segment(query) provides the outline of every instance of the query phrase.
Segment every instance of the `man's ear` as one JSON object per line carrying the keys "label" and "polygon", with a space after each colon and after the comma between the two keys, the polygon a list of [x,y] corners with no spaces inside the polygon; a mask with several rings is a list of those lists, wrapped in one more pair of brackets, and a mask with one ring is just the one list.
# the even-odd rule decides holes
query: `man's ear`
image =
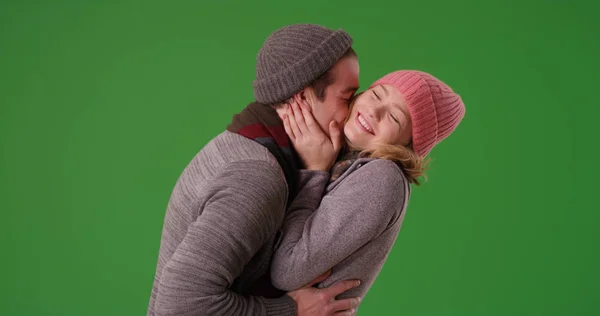
{"label": "man's ear", "polygon": [[309,87],[306,87],[301,90],[295,94],[294,94],[292,98],[293,102],[294,102],[300,106],[305,106],[310,111],[312,111],[313,101],[312,95],[315,95]]}
{"label": "man's ear", "polygon": [[306,102],[306,88],[303,88],[303,89],[299,91],[292,96],[292,100],[299,104],[303,103],[301,102]]}

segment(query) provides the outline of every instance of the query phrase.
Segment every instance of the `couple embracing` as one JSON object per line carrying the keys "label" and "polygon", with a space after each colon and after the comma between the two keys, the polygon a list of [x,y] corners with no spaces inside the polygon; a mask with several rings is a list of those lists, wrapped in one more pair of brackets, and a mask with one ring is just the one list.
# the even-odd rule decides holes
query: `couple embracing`
{"label": "couple embracing", "polygon": [[361,301],[377,277],[398,235],[405,215],[411,188],[424,173],[426,158],[431,149],[454,131],[464,116],[465,108],[460,96],[447,85],[432,75],[421,71],[401,70],[390,72],[359,93],[359,64],[351,36],[342,30],[334,30],[315,24],[295,24],[278,29],[267,38],[257,56],[256,77],[253,86],[255,100],[234,116],[227,129],[209,142],[184,169],[171,194],[164,222],[157,267],[147,315],[355,315]]}

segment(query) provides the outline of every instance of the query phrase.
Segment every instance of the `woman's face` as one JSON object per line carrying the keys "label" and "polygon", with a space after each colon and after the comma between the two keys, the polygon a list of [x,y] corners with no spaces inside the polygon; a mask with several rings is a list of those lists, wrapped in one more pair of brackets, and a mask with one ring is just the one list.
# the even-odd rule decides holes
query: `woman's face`
{"label": "woman's face", "polygon": [[355,100],[344,128],[344,134],[351,144],[359,149],[371,149],[375,147],[377,143],[391,145],[400,145],[405,146],[409,144],[412,136],[412,123],[408,107],[401,93],[393,86],[384,84],[376,86],[364,92]]}

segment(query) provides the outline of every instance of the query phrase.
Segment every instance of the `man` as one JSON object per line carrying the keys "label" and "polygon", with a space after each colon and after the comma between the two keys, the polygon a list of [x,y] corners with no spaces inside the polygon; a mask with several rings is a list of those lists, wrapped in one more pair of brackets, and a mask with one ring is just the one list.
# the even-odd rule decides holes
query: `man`
{"label": "man", "polygon": [[[293,99],[302,100],[311,99],[313,114],[324,131],[329,132],[331,120],[341,124],[347,115],[349,101],[358,88],[359,63],[351,47],[353,39],[345,32],[311,24],[298,24],[280,28],[268,37],[258,55],[256,69],[256,79],[253,84],[255,100],[233,119],[227,130],[210,141],[194,158],[180,176],[171,195],[165,218],[157,268],[147,315],[332,315],[340,311],[348,311],[357,306],[357,299],[334,300],[336,296],[359,284],[354,280],[346,280],[325,289],[306,287],[286,294],[275,289],[270,282],[268,270],[287,206],[295,196],[297,170],[302,168],[286,134],[276,109]],[[322,281],[325,275],[313,283]]]}

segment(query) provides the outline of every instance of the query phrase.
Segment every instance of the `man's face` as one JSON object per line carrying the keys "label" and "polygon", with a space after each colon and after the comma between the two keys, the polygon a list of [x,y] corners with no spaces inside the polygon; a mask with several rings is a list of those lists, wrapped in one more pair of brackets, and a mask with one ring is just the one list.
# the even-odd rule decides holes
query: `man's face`
{"label": "man's face", "polygon": [[357,57],[353,56],[349,56],[340,60],[331,68],[330,72],[332,83],[325,89],[325,97],[322,101],[317,98],[313,91],[309,91],[313,116],[324,132],[329,136],[329,125],[332,120],[336,121],[342,129],[348,113],[349,102],[359,87],[359,65]]}

